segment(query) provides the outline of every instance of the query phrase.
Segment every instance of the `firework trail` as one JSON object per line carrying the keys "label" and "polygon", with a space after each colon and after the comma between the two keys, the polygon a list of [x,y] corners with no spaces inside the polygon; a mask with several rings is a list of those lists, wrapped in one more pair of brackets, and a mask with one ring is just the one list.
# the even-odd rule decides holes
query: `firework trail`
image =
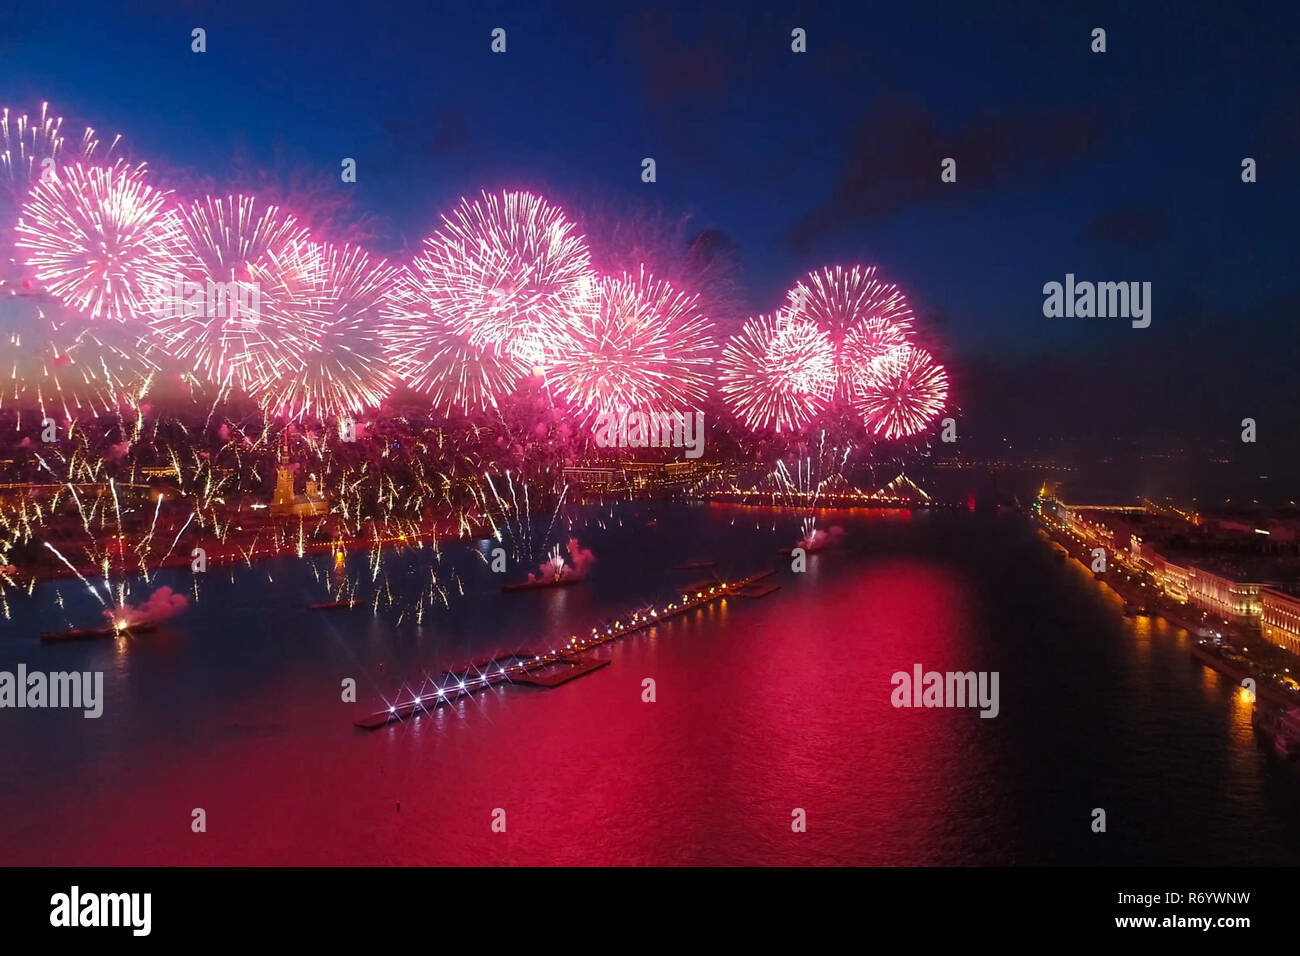
{"label": "firework trail", "polygon": [[15,244],[41,283],[62,302],[92,317],[124,321],[145,316],[148,299],[175,269],[168,251],[176,237],[175,220],[167,213],[167,193],[147,185],[144,165],[130,166],[120,162],[109,167],[70,165],[35,182],[20,214]]}
{"label": "firework trail", "polygon": [[47,541],[42,542],[43,546],[59,558],[83,584],[92,595],[99,601],[101,605],[107,606],[107,602],[99,594],[95,587],[84,576],[60,551]]}
{"label": "firework trail", "polygon": [[[505,477],[509,499],[499,490],[490,473],[484,475],[486,490],[476,487],[471,488],[475,503],[493,528],[496,539],[511,546],[512,556],[518,564],[531,564],[535,559],[539,545],[550,539],[563,506],[567,492],[567,485],[561,489],[544,531],[537,537],[531,505],[532,493],[527,482],[520,481],[517,485],[514,473],[506,471]],[[577,553],[570,548],[571,558]]]}
{"label": "firework trail", "polygon": [[594,279],[586,246],[560,208],[528,192],[504,192],[500,195],[483,193],[478,200],[463,199],[451,217],[443,217],[444,226],[425,241],[423,253],[412,263],[422,291],[439,314],[474,347],[494,346],[533,366],[543,366],[554,352],[563,346],[578,302],[590,294]]}
{"label": "firework trail", "polygon": [[852,452],[852,446],[826,448],[824,431],[818,441],[817,454],[800,458],[795,461],[793,475],[784,460],[778,460],[771,476],[771,482],[783,504],[789,507],[803,507],[816,508],[822,493],[846,485],[843,470]]}
{"label": "firework trail", "polygon": [[322,322],[309,291],[321,286],[319,258],[295,247],[309,243],[306,230],[291,216],[273,205],[262,207],[251,197],[239,195],[218,199],[207,197],[176,211],[179,232],[175,250],[177,270],[170,286],[161,289],[149,322],[163,353],[182,364],[184,371],[219,385],[237,387],[255,396],[296,366],[297,357],[319,348]]}
{"label": "firework trail", "polygon": [[719,362],[720,391],[727,406],[751,430],[799,431],[827,408],[835,383],[834,353],[829,335],[809,320],[782,313],[772,316],[760,316],[748,321],[725,349]]}
{"label": "firework trail", "polygon": [[890,440],[915,436],[941,412],[948,393],[948,379],[946,371],[923,349],[908,345],[893,349],[873,362],[869,374],[862,376],[853,389],[852,402],[869,428],[876,434]]}
{"label": "firework trail", "polygon": [[655,414],[682,412],[700,405],[709,389],[713,344],[710,324],[698,309],[698,297],[681,293],[642,270],[637,276],[602,277],[591,299],[579,313],[568,342],[547,371],[546,383],[588,423],[603,413],[634,411]]}
{"label": "firework trail", "polygon": [[491,344],[473,345],[468,336],[455,331],[442,309],[442,300],[429,294],[427,285],[415,274],[403,269],[395,280],[382,327],[382,337],[388,348],[394,374],[403,384],[430,397],[433,408],[449,413],[454,409],[469,413],[496,408],[528,373],[528,366],[508,349]]}
{"label": "firework trail", "polygon": [[793,475],[784,460],[779,460],[769,479],[775,490],[774,500],[788,507],[808,510],[802,521],[802,536],[796,546],[812,551],[840,542],[844,535],[843,528],[832,527],[829,533],[817,528],[816,510],[823,494],[843,488],[848,484],[843,472],[852,452],[852,445],[847,445],[842,449],[835,445],[827,446],[825,430],[818,437],[816,452],[795,461]]}
{"label": "firework trail", "polygon": [[[53,174],[64,160],[88,163],[96,160],[99,144],[93,129],[87,127],[78,142],[69,148],[62,131],[63,118],[51,116],[47,103],[42,103],[39,115],[15,114],[7,107],[0,109],[0,196],[16,206],[22,203],[33,184]],[[97,160],[102,163],[108,163],[120,137],[116,137]]]}
{"label": "firework trail", "polygon": [[310,277],[311,283],[302,293],[311,301],[310,312],[320,324],[319,335],[308,350],[293,357],[280,368],[278,376],[266,382],[262,403],[269,412],[293,420],[309,415],[339,418],[377,407],[395,384],[380,320],[388,305],[388,295],[400,268],[372,258],[357,247],[302,243],[291,246],[288,255],[309,261],[279,264],[283,273]]}

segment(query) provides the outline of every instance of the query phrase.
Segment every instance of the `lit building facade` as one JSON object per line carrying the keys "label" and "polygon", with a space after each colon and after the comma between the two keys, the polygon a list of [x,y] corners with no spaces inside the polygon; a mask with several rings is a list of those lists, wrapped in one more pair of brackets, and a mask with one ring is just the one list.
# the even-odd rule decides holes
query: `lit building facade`
{"label": "lit building facade", "polygon": [[1261,631],[1264,637],[1294,653],[1300,654],[1300,598],[1269,588],[1265,588],[1260,591],[1261,611]]}
{"label": "lit building facade", "polygon": [[1169,561],[1149,546],[1142,546],[1142,558],[1148,563],[1151,574],[1163,592],[1176,600],[1185,603],[1190,601],[1189,585],[1191,576],[1191,569]]}
{"label": "lit building facade", "polygon": [[1260,595],[1263,585],[1259,583],[1241,582],[1195,567],[1190,567],[1187,588],[1190,603],[1223,617],[1243,620],[1260,618],[1261,613],[1261,602]]}

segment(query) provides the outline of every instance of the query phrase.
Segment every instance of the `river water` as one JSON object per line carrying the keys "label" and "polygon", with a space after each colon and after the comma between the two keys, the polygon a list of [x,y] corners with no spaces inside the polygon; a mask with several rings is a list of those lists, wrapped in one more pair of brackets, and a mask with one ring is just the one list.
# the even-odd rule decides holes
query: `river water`
{"label": "river water", "polygon": [[[363,553],[347,559],[364,597],[382,584],[386,607],[324,613],[307,607],[326,598],[328,558],[287,559],[203,575],[196,603],[153,635],[120,641],[41,645],[39,630],[97,620],[97,605],[77,582],[49,582],[12,601],[12,619],[0,624],[0,670],[104,671],[106,705],[99,720],[57,710],[0,710],[0,862],[14,864],[1231,864],[1300,862],[1300,772],[1254,742],[1248,712],[1227,681],[1190,660],[1187,635],[1155,619],[1130,620],[1078,563],[1059,563],[1025,516],[962,511],[823,514],[819,525],[844,527],[844,547],[810,556],[806,573],[793,573],[776,551],[797,541],[799,517],[732,506],[635,502],[572,510],[573,531],[597,556],[586,582],[568,589],[501,595],[501,579],[467,544],[387,556],[375,580]],[[544,648],[647,603],[661,604],[709,571],[672,571],[673,564],[711,559],[726,578],[774,566],[780,590],[759,600],[733,598],[602,649],[611,666],[555,689],[501,687],[419,719],[369,732],[351,726],[409,680],[501,651]],[[999,672],[999,716],[982,720],[975,709],[894,709],[890,676],[919,664],[926,670]],[[435,570],[451,606],[411,613]],[[190,592],[191,575],[176,572],[157,581]],[[343,679],[357,680],[358,703],[341,701]],[[1106,833],[1092,832],[1093,808],[1106,810]],[[206,833],[191,830],[194,809],[205,811]],[[655,680],[655,702],[642,701],[643,679]],[[806,832],[791,832],[796,809],[806,816]]]}

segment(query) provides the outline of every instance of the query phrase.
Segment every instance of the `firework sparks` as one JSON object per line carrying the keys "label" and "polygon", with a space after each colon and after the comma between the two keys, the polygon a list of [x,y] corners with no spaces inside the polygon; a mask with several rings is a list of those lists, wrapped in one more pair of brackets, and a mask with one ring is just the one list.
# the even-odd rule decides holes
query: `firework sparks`
{"label": "firework sparks", "polygon": [[835,382],[833,349],[829,335],[807,319],[780,313],[774,316],[759,316],[747,322],[725,350],[719,363],[720,390],[729,408],[752,430],[772,428],[777,431],[795,431],[807,425],[827,407]]}
{"label": "firework sparks", "polygon": [[559,208],[527,192],[505,192],[499,195],[483,193],[479,200],[464,200],[450,218],[443,216],[444,227],[425,241],[425,249],[412,265],[424,292],[455,331],[475,347],[495,346],[536,367],[563,346],[577,302],[590,292],[593,280],[587,247]]}
{"label": "firework sparks", "polygon": [[812,272],[787,293],[787,308],[793,316],[813,322],[829,336],[833,348],[839,390],[846,393],[853,377],[861,373],[861,368],[853,363],[864,357],[862,349],[886,341],[901,345],[911,328],[912,312],[900,288],[877,278],[875,266],[846,268],[835,266]]}
{"label": "firework sparks", "polygon": [[177,273],[160,291],[152,312],[151,325],[163,352],[203,379],[257,395],[298,364],[298,357],[318,349],[323,324],[309,293],[322,284],[314,270],[319,259],[296,247],[309,245],[306,229],[276,206],[260,207],[252,197],[233,196],[222,199],[206,198],[178,210],[179,236],[176,246]]}
{"label": "firework sparks", "polygon": [[570,344],[557,356],[547,373],[547,381],[586,418],[623,409],[652,413],[674,413],[695,407],[702,401],[709,386],[713,344],[708,320],[700,313],[697,297],[680,293],[642,270],[638,276],[603,277],[589,304],[582,309],[572,331]]}
{"label": "firework sparks", "polygon": [[109,167],[72,165],[37,180],[21,210],[15,245],[26,253],[26,263],[34,268],[37,279],[60,300],[92,317],[123,321],[143,315],[151,291],[166,280],[173,267],[168,251],[175,236],[175,221],[166,214],[167,194],[146,184],[146,168],[119,163]]}
{"label": "firework sparks", "polygon": [[310,262],[287,265],[284,272],[314,277],[307,295],[312,303],[311,311],[320,323],[319,337],[308,351],[296,356],[296,364],[283,369],[281,375],[267,384],[263,404],[271,413],[294,419],[311,414],[321,417],[341,417],[377,407],[391,389],[394,381],[387,359],[379,318],[388,305],[388,294],[399,269],[381,260],[373,260],[356,246],[333,246],[303,243],[292,246],[291,255],[309,257]]}
{"label": "firework sparks", "polygon": [[528,373],[523,361],[507,350],[493,345],[475,346],[465,334],[456,333],[440,308],[440,301],[428,294],[427,287],[414,273],[403,269],[394,283],[382,333],[392,359],[394,374],[407,386],[430,397],[434,408],[449,412],[458,409],[467,413],[496,408],[498,404]]}
{"label": "firework sparks", "polygon": [[[13,201],[20,204],[32,185],[54,173],[68,151],[62,130],[63,118],[50,115],[48,103],[42,103],[39,116],[30,117],[26,114],[14,114],[6,107],[0,110],[0,183]],[[94,159],[100,144],[92,128],[86,128],[76,147],[75,157],[68,157],[88,164]],[[120,137],[116,137],[100,158],[101,162],[107,163]]]}
{"label": "firework sparks", "polygon": [[895,348],[873,361],[870,372],[860,378],[853,389],[852,402],[868,427],[876,434],[892,440],[914,436],[939,414],[947,397],[948,379],[946,371],[923,349],[909,345]]}
{"label": "firework sparks", "polygon": [[845,336],[840,352],[841,358],[841,373],[844,377],[846,386],[851,385],[871,368],[874,362],[896,348],[909,344],[905,330],[879,317],[871,317],[852,328]]}

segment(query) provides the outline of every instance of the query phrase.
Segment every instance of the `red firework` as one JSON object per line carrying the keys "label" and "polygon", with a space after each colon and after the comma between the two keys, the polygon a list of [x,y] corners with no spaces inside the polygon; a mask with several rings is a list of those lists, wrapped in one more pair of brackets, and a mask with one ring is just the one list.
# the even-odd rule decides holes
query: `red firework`
{"label": "red firework", "polygon": [[234,386],[257,396],[297,366],[298,357],[319,348],[323,323],[310,294],[320,287],[316,258],[299,248],[310,242],[304,227],[276,206],[261,207],[252,197],[232,196],[224,199],[204,198],[177,211],[176,271],[158,290],[150,323],[162,352],[183,365],[183,370],[220,386]]}
{"label": "red firework", "polygon": [[471,345],[503,348],[535,366],[562,349],[573,320],[576,302],[590,291],[594,278],[586,245],[559,208],[527,192],[505,192],[499,195],[483,193],[479,200],[463,199],[452,217],[443,217],[444,226],[426,241],[423,253],[412,264],[425,292],[437,309]]}
{"label": "red firework", "polygon": [[494,345],[474,346],[466,336],[455,331],[440,308],[440,300],[430,295],[422,277],[403,269],[393,284],[382,329],[382,335],[397,379],[414,390],[429,396],[435,409],[449,412],[454,409],[470,413],[496,408],[527,374],[527,366],[517,356]]}
{"label": "red firework", "polygon": [[719,363],[720,391],[728,407],[752,430],[796,431],[809,423],[828,406],[835,384],[834,351],[828,334],[806,319],[779,312],[776,316],[760,316],[748,321],[724,351]]}
{"label": "red firework", "polygon": [[15,246],[25,252],[26,263],[34,269],[37,279],[60,301],[94,318],[124,321],[145,315],[152,291],[175,270],[169,251],[176,235],[175,220],[167,214],[167,194],[145,184],[146,168],[119,163],[109,167],[85,166],[78,163],[40,177],[33,185],[19,216]]}
{"label": "red firework", "polygon": [[891,349],[873,361],[867,373],[857,378],[851,391],[851,398],[855,409],[862,415],[864,423],[877,435],[890,440],[911,437],[922,431],[942,410],[948,391],[948,378],[943,366],[936,363],[926,350],[911,345],[904,345]]}
{"label": "red firework", "polygon": [[546,370],[546,382],[588,422],[603,413],[634,411],[649,413],[682,413],[698,406],[708,392],[712,350],[711,325],[699,309],[698,297],[677,292],[669,284],[655,279],[642,270],[639,275],[601,278],[568,333],[566,345]]}
{"label": "red firework", "polygon": [[294,419],[310,414],[322,418],[347,416],[377,407],[394,385],[380,320],[399,269],[381,259],[373,260],[356,246],[301,243],[291,247],[290,254],[300,261],[277,263],[285,274],[308,277],[308,286],[300,295],[309,302],[309,310],[320,331],[307,350],[293,357],[293,364],[280,368],[277,376],[266,383],[262,395],[263,406],[272,414]]}

